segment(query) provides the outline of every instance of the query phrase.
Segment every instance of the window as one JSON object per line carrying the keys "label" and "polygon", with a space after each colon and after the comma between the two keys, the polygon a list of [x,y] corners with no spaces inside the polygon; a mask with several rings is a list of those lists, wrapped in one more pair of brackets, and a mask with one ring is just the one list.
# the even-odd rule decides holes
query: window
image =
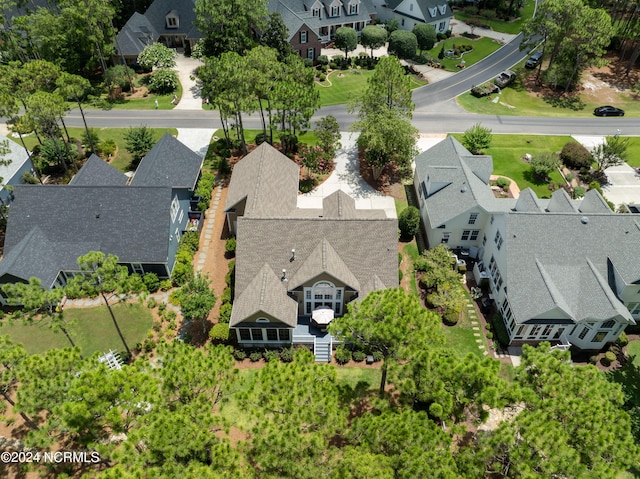
{"label": "window", "polygon": [[438,229],[444,229],[447,227],[445,226],[447,225],[443,224],[439,226],[438,225]]}
{"label": "window", "polygon": [[424,197],[425,198],[429,197],[428,196],[428,195],[425,182],[423,182],[425,181],[421,182],[421,190]]}
{"label": "window", "polygon": [[489,269],[489,270],[492,276],[494,276],[497,270],[497,264],[493,255],[492,256],[490,260]]}
{"label": "window", "polygon": [[444,31],[446,26],[446,22],[440,22],[439,25],[439,31],[442,32]]}
{"label": "window", "polygon": [[469,219],[468,223],[469,225],[473,225],[475,224],[478,217],[478,213],[471,213]]}
{"label": "window", "polygon": [[471,231],[469,230],[463,230],[461,238],[462,241],[467,241],[469,238]]}
{"label": "window", "polygon": [[334,17],[338,17],[339,15],[339,6],[333,6],[331,10],[331,16]]}
{"label": "window", "polygon": [[290,341],[290,330],[288,329],[280,329],[278,330],[280,341]]}
{"label": "window", "polygon": [[553,328],[553,326],[551,325],[546,325],[543,331],[541,336],[544,338],[548,337],[550,335]]}
{"label": "window", "polygon": [[184,215],[184,210],[180,210],[180,214],[178,218],[178,223],[182,223],[182,222]]}
{"label": "window", "polygon": [[495,217],[494,219],[494,215],[492,215],[490,219],[490,224],[493,224]]}
{"label": "window", "polygon": [[320,18],[321,16],[320,12],[320,8],[313,8],[312,13],[313,17],[317,17]]}
{"label": "window", "polygon": [[254,341],[262,341],[263,339],[263,330],[258,328],[252,328],[251,330],[250,328],[251,335],[251,339]]}
{"label": "window", "polygon": [[412,11],[413,11],[413,4],[410,4],[410,6],[409,10]]}
{"label": "window", "polygon": [[307,52],[307,58],[311,59],[312,61],[315,57],[315,52],[314,48],[309,48]]}
{"label": "window", "polygon": [[300,34],[300,41],[302,44],[307,43],[307,31],[301,31]]}
{"label": "window", "polygon": [[586,335],[588,333],[589,329],[587,326],[585,326],[580,333],[578,337],[582,340]]}
{"label": "window", "polygon": [[179,19],[177,16],[173,15],[168,15],[165,17],[166,23],[166,27],[169,29],[175,29],[179,27]]}
{"label": "window", "polygon": [[635,315],[633,316],[640,314],[640,303],[638,302],[634,302],[636,303],[629,303],[627,306],[632,315]]}
{"label": "window", "polygon": [[592,342],[594,343],[601,342],[603,341],[608,333],[607,331],[598,331],[594,336],[591,341]]}
{"label": "window", "polygon": [[615,321],[613,320],[607,320],[609,321],[604,322],[601,327],[603,329],[610,329],[614,327],[615,323]]}
{"label": "window", "polygon": [[494,241],[496,245],[498,250],[500,250],[503,240],[499,231],[497,231],[495,236]]}
{"label": "window", "polygon": [[171,218],[172,222],[175,222],[178,213],[179,207],[179,203],[178,198],[179,197],[175,196],[174,197],[171,204],[171,211],[170,209],[171,214]]}
{"label": "window", "polygon": [[351,3],[349,9],[350,14],[352,14],[353,15],[358,13],[358,7],[357,3]]}
{"label": "window", "polygon": [[528,336],[528,339],[533,339],[537,337],[540,331],[541,327],[541,325],[535,325],[532,329]]}
{"label": "window", "polygon": [[342,308],[343,288],[336,287],[333,283],[326,281],[319,281],[310,288],[305,288],[305,315],[311,315],[314,310],[320,307],[325,306],[332,308],[337,315],[341,314]]}
{"label": "window", "polygon": [[562,327],[560,328],[558,328],[558,329],[554,335],[553,339],[560,339],[561,336],[564,332],[566,328]]}
{"label": "window", "polygon": [[503,283],[500,272],[499,270],[496,270],[494,277],[493,277],[496,290],[497,291],[500,289]]}
{"label": "window", "polygon": [[479,233],[479,230],[472,230],[470,240],[472,241],[476,241],[478,237]]}
{"label": "window", "polygon": [[256,322],[261,323],[268,323],[270,322],[268,318],[262,317],[256,319]]}
{"label": "window", "polygon": [[405,24],[405,19],[402,19],[401,21],[401,25],[404,26]]}
{"label": "window", "polygon": [[267,340],[272,341],[278,341],[278,330],[276,329],[269,328],[266,330],[267,334]]}
{"label": "window", "polygon": [[521,339],[524,337],[524,333],[525,333],[528,326],[523,325],[518,328],[518,329],[515,336],[515,339]]}
{"label": "window", "polygon": [[251,334],[249,329],[247,328],[241,328],[240,330],[239,328],[240,340],[246,341],[250,341],[251,339]]}
{"label": "window", "polygon": [[443,232],[441,243],[446,244],[449,242],[450,237],[450,233],[446,232],[444,234]]}
{"label": "window", "polygon": [[133,263],[131,264],[134,275],[135,274],[138,274],[143,275],[144,273],[144,271],[141,264],[139,263]]}

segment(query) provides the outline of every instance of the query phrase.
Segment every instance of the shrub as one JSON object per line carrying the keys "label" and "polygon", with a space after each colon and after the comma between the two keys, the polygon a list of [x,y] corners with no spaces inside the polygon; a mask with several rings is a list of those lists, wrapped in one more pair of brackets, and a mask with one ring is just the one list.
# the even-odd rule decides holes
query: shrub
{"label": "shrub", "polygon": [[161,94],[166,94],[174,92],[177,88],[179,84],[177,73],[173,70],[164,68],[158,70],[151,74],[148,83],[148,87],[151,92]]}
{"label": "shrub", "polygon": [[616,360],[616,354],[611,351],[607,351],[601,360],[601,364],[606,367],[607,367],[613,362]]}
{"label": "shrub", "polygon": [[623,347],[629,344],[629,340],[625,332],[623,331],[619,336],[615,342],[618,346]]}
{"label": "shrub", "polygon": [[156,307],[157,305],[157,301],[152,297],[150,297],[147,301],[147,308],[152,309]]}
{"label": "shrub", "polygon": [[339,346],[335,351],[334,355],[335,359],[338,364],[344,364],[348,363],[351,358],[351,353],[347,348],[343,346]]}
{"label": "shrub", "polygon": [[157,275],[154,273],[146,273],[143,277],[143,281],[148,291],[151,293],[157,292],[160,287],[160,282]]}
{"label": "shrub", "polygon": [[317,57],[317,60],[320,65],[327,65],[329,62],[329,60],[327,56],[325,55],[321,55]]}
{"label": "shrub", "polygon": [[[198,181],[197,188],[196,186],[195,194],[201,198],[201,201],[198,203],[197,208],[200,211],[206,211],[209,205],[212,196],[212,192],[215,186],[215,176],[210,173],[204,173]],[[220,170],[221,166],[219,164],[218,169]]]}
{"label": "shrub", "polygon": [[324,82],[326,79],[326,75],[324,74],[320,74],[318,78],[320,82]]}
{"label": "shrub", "polygon": [[428,262],[426,258],[424,256],[420,256],[415,260],[414,265],[414,270],[417,271],[422,272],[426,271],[428,266]]}
{"label": "shrub", "polygon": [[177,286],[181,286],[185,284],[193,275],[193,268],[191,263],[180,262],[175,264],[172,274],[172,279],[173,283]]}
{"label": "shrub", "polygon": [[366,357],[366,353],[362,351],[353,351],[352,356],[353,360],[356,362],[360,362],[364,361]]}
{"label": "shrub", "polygon": [[384,357],[383,353],[379,351],[374,351],[372,355],[373,355],[374,361],[377,362],[383,361]]}
{"label": "shrub", "polygon": [[389,53],[396,55],[399,59],[411,59],[415,57],[418,46],[418,42],[415,34],[412,32],[404,30],[396,30],[390,34],[388,47]]}
{"label": "shrub", "polygon": [[280,353],[280,358],[283,362],[288,363],[293,362],[295,353],[293,347],[289,347],[287,348],[283,348]]}
{"label": "shrub", "polygon": [[225,303],[221,305],[219,313],[218,321],[221,323],[229,323],[230,321],[231,314],[232,310],[232,304],[229,303]]}
{"label": "shrub", "polygon": [[166,279],[161,281],[160,280],[159,287],[161,291],[167,291],[172,288],[172,283],[170,279]]}
{"label": "shrub", "polygon": [[222,295],[221,296],[221,300],[222,304],[226,304],[231,303],[232,296],[231,293],[231,289],[230,287],[226,287],[223,291]]}
{"label": "shrub", "polygon": [[596,355],[593,355],[589,356],[588,362],[593,365],[597,364],[598,360],[598,356]]}
{"label": "shrub", "polygon": [[119,87],[121,91],[126,92],[130,90],[131,85],[129,79],[135,78],[135,72],[130,68],[124,65],[118,65],[106,69],[104,73],[104,81],[107,88],[111,89]]}
{"label": "shrub", "polygon": [[262,359],[262,353],[258,351],[253,351],[255,352],[250,353],[249,358],[251,362],[256,362]]}
{"label": "shrub", "polygon": [[486,334],[486,338],[490,340],[493,339],[493,333],[491,332],[487,332]]}
{"label": "shrub", "polygon": [[231,237],[226,240],[225,245],[225,251],[227,255],[232,257],[235,256],[236,246],[236,239],[235,237]]}
{"label": "shrub", "polygon": [[571,182],[575,177],[575,175],[571,173],[568,173],[566,176],[566,178],[567,182]]}
{"label": "shrub", "polygon": [[403,269],[398,269],[398,278],[400,282],[403,278],[403,274],[404,274],[402,270]]}
{"label": "shrub", "polygon": [[273,360],[277,360],[281,357],[278,350],[270,349],[266,349],[263,354],[263,356],[266,362],[268,362]]}
{"label": "shrub", "polygon": [[187,232],[182,235],[178,249],[183,248],[187,249],[194,254],[198,249],[199,245],[199,236],[197,232]]}
{"label": "shrub", "polygon": [[160,313],[164,313],[166,311],[167,305],[167,304],[163,302],[158,304],[158,309]]}
{"label": "shrub", "polygon": [[444,412],[443,408],[439,403],[433,402],[429,407],[429,415],[436,418],[437,419],[442,419]]}
{"label": "shrub", "polygon": [[225,281],[228,286],[233,287],[233,285],[235,281],[235,260],[231,260],[228,264],[228,271],[225,277]]}
{"label": "shrub", "polygon": [[236,360],[241,361],[245,359],[246,357],[246,352],[243,350],[237,349],[233,351],[233,355]]}
{"label": "shrub", "polygon": [[268,140],[268,136],[263,132],[259,132],[255,137],[255,144],[258,145],[262,144],[263,143]]}
{"label": "shrub", "polygon": [[221,342],[227,341],[229,338],[229,325],[224,323],[218,323],[213,326],[209,332],[209,337],[212,341]]}
{"label": "shrub", "polygon": [[580,169],[584,167],[590,167],[593,160],[592,156],[588,149],[581,144],[574,141],[568,141],[563,147],[560,156],[561,161],[569,168],[576,169]]}
{"label": "shrub", "polygon": [[455,309],[446,309],[443,315],[443,321],[446,325],[451,326],[452,326],[456,325],[459,320],[460,316],[460,312]]}
{"label": "shrub", "polygon": [[496,185],[501,188],[506,190],[507,189],[508,189],[511,183],[511,181],[506,178],[502,177],[499,177],[496,181]]}
{"label": "shrub", "polygon": [[402,238],[411,238],[418,232],[420,224],[420,212],[415,206],[409,206],[402,210],[398,218],[398,225],[400,230],[400,234]]}
{"label": "shrub", "polygon": [[575,199],[582,198],[585,194],[585,190],[584,188],[580,186],[576,186],[573,190],[573,198]]}

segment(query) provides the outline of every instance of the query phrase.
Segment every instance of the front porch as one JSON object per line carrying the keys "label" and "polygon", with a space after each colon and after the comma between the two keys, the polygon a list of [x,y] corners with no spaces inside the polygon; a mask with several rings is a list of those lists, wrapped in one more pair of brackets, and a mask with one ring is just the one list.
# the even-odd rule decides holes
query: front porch
{"label": "front porch", "polygon": [[292,341],[293,345],[302,345],[312,347],[316,362],[331,362],[333,344],[338,341],[329,333],[322,331],[311,323],[311,316],[303,316],[298,318],[298,323],[293,330],[292,337]]}

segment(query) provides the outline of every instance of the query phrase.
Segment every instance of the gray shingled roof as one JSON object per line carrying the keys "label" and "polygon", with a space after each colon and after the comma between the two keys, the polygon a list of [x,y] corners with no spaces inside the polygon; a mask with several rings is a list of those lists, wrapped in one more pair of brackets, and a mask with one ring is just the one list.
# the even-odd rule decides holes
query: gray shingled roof
{"label": "gray shingled roof", "polygon": [[118,55],[131,56],[137,56],[146,46],[155,42],[159,37],[158,33],[147,17],[137,12],[135,12],[117,34],[115,43]]}
{"label": "gray shingled roof", "polygon": [[427,214],[432,226],[436,227],[480,204],[493,203],[494,198],[491,190],[488,186],[487,171],[491,171],[490,157],[480,157],[471,161],[473,167],[477,169],[477,173],[468,163],[466,159],[473,156],[454,137],[447,138],[419,155],[415,158],[416,174],[420,181],[437,185],[429,190],[429,196],[425,201]]}
{"label": "gray shingled roof", "polygon": [[[351,275],[362,285],[368,282],[376,275],[387,288],[398,286],[397,265],[397,221],[393,219],[356,219],[344,220],[320,218],[262,218],[240,217],[238,221],[236,263],[236,298],[240,296],[266,263],[275,271],[287,270],[287,277],[297,284],[312,280],[320,271],[316,266],[318,260],[322,261],[321,249],[324,242],[333,249],[333,253],[324,255],[326,270],[352,282]],[[296,259],[291,261],[291,249],[296,249]]]}
{"label": "gray shingled roof", "polygon": [[579,206],[579,211],[583,213],[610,213],[611,209],[610,208],[602,196],[594,189],[586,192],[584,197]]}
{"label": "gray shingled roof", "polygon": [[125,186],[128,180],[125,174],[113,167],[93,153],[87,160],[81,169],[71,180],[68,185],[81,186]]}
{"label": "gray shingled roof", "polygon": [[515,210],[519,212],[538,212],[543,211],[543,207],[541,205],[537,196],[531,188],[527,188],[521,191],[516,203]]}
{"label": "gray shingled roof", "polygon": [[260,313],[264,313],[281,321],[292,328],[297,325],[297,302],[287,295],[286,282],[281,281],[281,277],[277,276],[271,267],[265,263],[234,303],[230,322],[230,326],[236,326],[248,317]]}
{"label": "gray shingled roof", "polygon": [[2,157],[3,160],[10,160],[10,164],[0,164],[0,178],[5,182],[9,181],[21,168],[28,160],[29,156],[25,150],[21,145],[9,138],[3,135],[0,135],[0,142],[5,142],[9,150],[7,154]]}
{"label": "gray shingled roof", "polygon": [[[418,7],[419,7],[426,22],[431,23],[438,21],[445,18],[449,18],[453,16],[453,14],[447,0],[417,0]],[[389,8],[395,11],[395,9],[405,0],[387,0],[386,3]],[[411,15],[405,12],[396,12],[399,14],[422,21],[419,17]],[[446,6],[444,15],[441,12],[438,6]],[[432,17],[431,13],[435,7],[435,13]]]}
{"label": "gray shingled roof", "polygon": [[167,186],[175,188],[185,188],[193,190],[197,182],[204,159],[195,153],[191,149],[166,132],[141,161],[131,182],[131,186]]}
{"label": "gray shingled roof", "polygon": [[[154,0],[145,12],[144,15],[154,27],[160,35],[184,35],[189,39],[198,39],[203,37],[196,29],[194,24],[196,17],[194,10],[195,6],[195,0]],[[178,28],[166,28],[166,15],[172,11],[178,12],[179,22]]]}
{"label": "gray shingled roof", "polygon": [[548,317],[544,314],[559,308],[577,320],[609,318],[618,315],[630,318],[629,312],[616,297],[611,285],[607,282],[609,260],[628,284],[640,280],[640,226],[636,215],[613,214],[609,209],[609,213],[554,213],[550,212],[524,213],[513,212],[506,215],[506,227],[507,271],[503,272],[507,278],[509,302],[516,317],[522,320],[539,317]]}
{"label": "gray shingled roof", "polygon": [[229,186],[225,206],[225,211],[229,211],[244,199],[247,199],[244,216],[263,216],[286,215],[295,209],[297,201],[299,174],[299,169],[298,165],[265,142],[264,142],[235,165]]}
{"label": "gray shingled roof", "polygon": [[564,189],[560,189],[553,192],[551,200],[547,203],[546,210],[550,212],[576,212],[577,210],[573,202],[566,191]]}
{"label": "gray shingled roof", "polygon": [[41,278],[43,285],[50,286],[59,270],[75,268],[77,257],[91,250],[96,250],[117,255],[122,262],[139,262],[162,263],[167,262],[170,230],[169,212],[171,199],[171,189],[164,187],[31,185],[14,187],[15,200],[12,204],[5,242],[5,259],[0,264],[0,274],[8,274],[25,279],[35,275]]}
{"label": "gray shingled roof", "polygon": [[337,252],[324,237],[309,255],[289,281],[288,289],[295,289],[301,286],[323,273],[327,273],[337,280],[343,283],[356,291],[360,291],[360,283],[345,263]]}

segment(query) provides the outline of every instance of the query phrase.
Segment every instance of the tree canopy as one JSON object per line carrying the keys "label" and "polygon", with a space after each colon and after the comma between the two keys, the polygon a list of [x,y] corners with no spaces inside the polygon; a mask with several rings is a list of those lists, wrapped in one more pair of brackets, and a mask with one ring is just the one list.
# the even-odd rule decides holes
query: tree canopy
{"label": "tree canopy", "polygon": [[356,49],[357,45],[357,32],[353,28],[349,27],[340,27],[335,31],[334,39],[335,47],[345,52],[345,59],[349,58],[348,57],[348,53]]}

